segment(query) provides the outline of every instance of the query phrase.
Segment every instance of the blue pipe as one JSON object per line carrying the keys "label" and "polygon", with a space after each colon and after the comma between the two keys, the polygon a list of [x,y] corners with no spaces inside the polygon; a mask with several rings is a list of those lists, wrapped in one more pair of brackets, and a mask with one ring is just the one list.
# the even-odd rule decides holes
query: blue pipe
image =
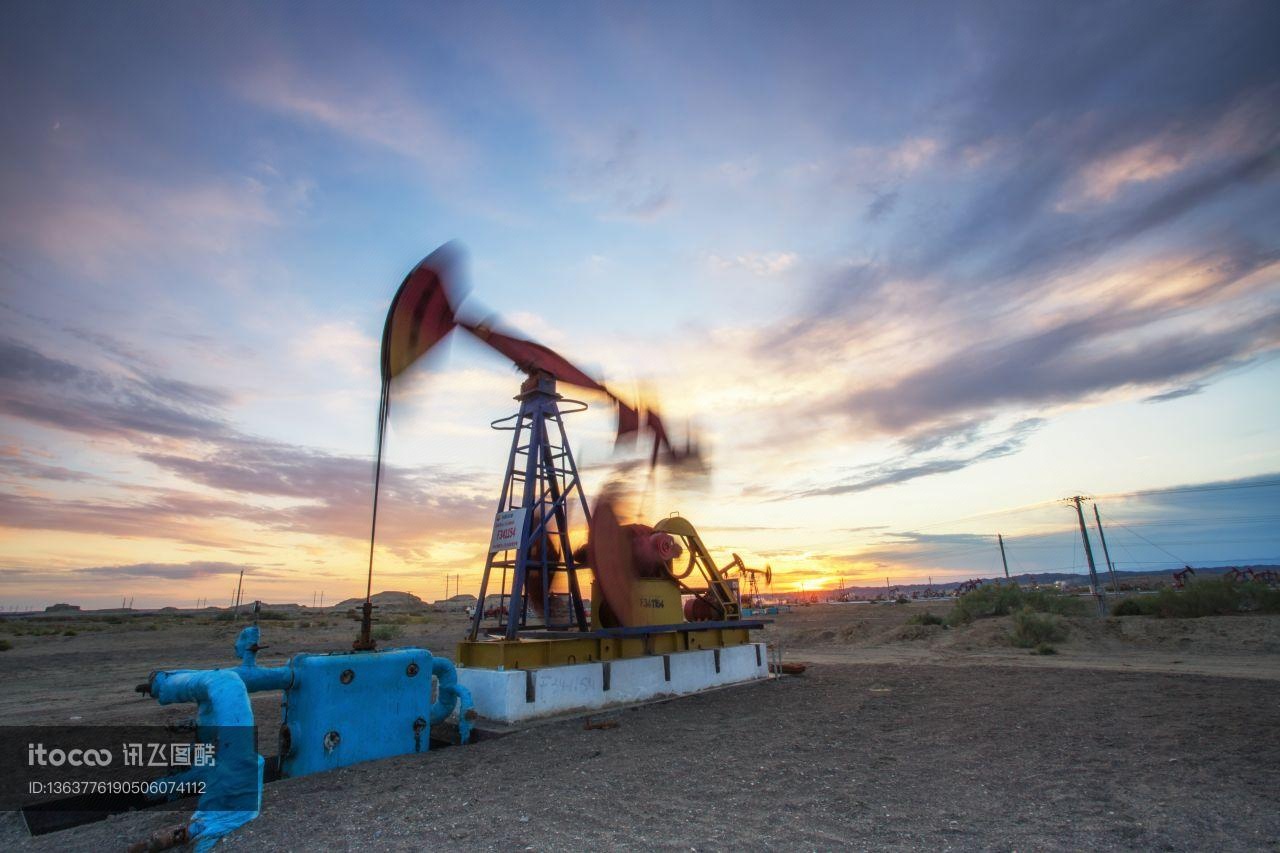
{"label": "blue pipe", "polygon": [[235,644],[236,653],[241,656],[242,664],[230,670],[240,677],[249,692],[277,689],[286,690],[292,685],[294,676],[292,668],[287,665],[278,667],[259,667],[256,663],[256,655],[259,648],[258,641],[261,636],[257,625],[245,627],[240,633]]}
{"label": "blue pipe", "polygon": [[[212,670],[178,670],[153,673],[147,691],[163,705],[184,702],[196,702],[198,742],[214,742],[216,759],[213,767],[195,767],[170,779],[174,781],[205,781],[205,789],[189,827],[189,837],[195,841],[197,853],[207,853],[221,837],[257,817],[261,807],[264,761],[256,752],[253,713],[247,694],[264,690],[287,690],[294,685],[295,672],[292,666],[260,667],[256,662],[260,634],[257,626],[248,626],[240,632],[235,647],[242,660],[240,667]],[[446,658],[432,657],[432,673],[438,684],[438,695],[430,711],[430,724],[442,723],[457,707],[460,741],[469,742],[474,715],[473,700],[469,690],[458,682],[455,665]]]}
{"label": "blue pipe", "polygon": [[464,744],[469,742],[472,725],[471,720],[474,715],[472,697],[468,689],[458,682],[456,668],[449,659],[441,657],[432,657],[432,673],[438,681],[438,695],[430,714],[430,723],[435,724],[440,723],[448,717],[456,706],[458,710],[458,723],[460,742]]}
{"label": "blue pipe", "polygon": [[263,759],[257,754],[254,739],[254,721],[246,683],[237,673],[227,670],[158,672],[151,679],[150,692],[162,705],[183,702],[197,702],[197,742],[214,744],[214,762],[203,775],[206,786],[189,826],[189,837],[196,841],[196,853],[208,853],[221,837],[257,817],[260,811],[263,781]]}

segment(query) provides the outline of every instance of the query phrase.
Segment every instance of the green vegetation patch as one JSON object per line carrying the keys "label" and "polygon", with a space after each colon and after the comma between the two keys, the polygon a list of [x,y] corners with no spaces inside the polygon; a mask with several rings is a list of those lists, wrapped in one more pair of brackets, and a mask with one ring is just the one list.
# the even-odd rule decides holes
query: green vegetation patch
{"label": "green vegetation patch", "polygon": [[955,606],[947,617],[947,623],[953,626],[967,624],[977,619],[1003,616],[1029,610],[1033,612],[1060,615],[1075,615],[1083,613],[1086,608],[1085,602],[1055,589],[1025,589],[1013,583],[988,583],[971,590],[957,599]]}
{"label": "green vegetation patch", "polygon": [[392,624],[386,624],[375,627],[372,631],[373,640],[386,641],[394,639],[400,636],[402,632],[401,626]]}
{"label": "green vegetation patch", "polygon": [[1280,613],[1280,590],[1259,581],[1235,581],[1227,577],[1194,579],[1182,589],[1165,588],[1156,594],[1129,598],[1118,603],[1111,612],[1116,616],[1130,616],[1143,615],[1161,618],[1192,618],[1253,612],[1266,613]]}
{"label": "green vegetation patch", "polygon": [[1023,648],[1034,648],[1038,650],[1042,646],[1065,640],[1068,633],[1067,627],[1057,615],[1037,612],[1029,606],[1025,606],[1013,615],[1013,628],[1012,641],[1014,645]]}

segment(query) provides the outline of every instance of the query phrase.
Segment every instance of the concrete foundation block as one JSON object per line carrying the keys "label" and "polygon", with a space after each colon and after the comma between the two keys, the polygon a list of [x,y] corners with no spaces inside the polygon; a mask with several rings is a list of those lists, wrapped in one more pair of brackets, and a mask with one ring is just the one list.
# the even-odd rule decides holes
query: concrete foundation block
{"label": "concrete foundation block", "polygon": [[769,678],[767,650],[764,643],[751,643],[738,646],[529,670],[494,670],[469,667],[458,668],[459,682],[470,690],[479,717],[507,724],[566,714],[581,713],[675,696],[688,695],[717,687]]}

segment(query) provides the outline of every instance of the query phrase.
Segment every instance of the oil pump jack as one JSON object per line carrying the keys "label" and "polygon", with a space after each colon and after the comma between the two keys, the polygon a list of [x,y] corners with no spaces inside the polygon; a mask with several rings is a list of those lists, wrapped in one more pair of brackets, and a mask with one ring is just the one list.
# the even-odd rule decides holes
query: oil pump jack
{"label": "oil pump jack", "polygon": [[[460,663],[510,669],[522,665],[577,661],[747,643],[750,630],[763,624],[742,622],[740,604],[726,571],[719,569],[690,521],[675,514],[650,525],[622,523],[608,494],[590,508],[564,424],[565,416],[584,410],[588,404],[562,396],[560,386],[571,386],[604,396],[617,411],[617,436],[620,444],[643,433],[652,438],[649,463],[687,464],[700,458],[692,438],[675,447],[655,407],[629,404],[600,381],[544,345],[497,330],[492,322],[475,322],[457,314],[461,262],[457,248],[448,243],[424,259],[404,280],[389,310],[382,341],[382,390],[378,426],[379,473],[392,380],[456,329],[506,357],[525,377],[516,396],[518,412],[490,423],[494,429],[511,431],[512,437],[475,611],[458,656]],[[575,545],[570,538],[569,511],[576,504],[588,524],[587,542]],[[486,603],[496,579],[499,591],[498,624],[484,629]],[[696,623],[686,622],[682,599],[687,594],[708,604]],[[358,647],[372,648],[369,632],[372,607],[367,592]],[[370,554],[371,578],[379,474],[375,474],[374,510]],[[684,570],[676,569],[676,560],[688,552]]]}

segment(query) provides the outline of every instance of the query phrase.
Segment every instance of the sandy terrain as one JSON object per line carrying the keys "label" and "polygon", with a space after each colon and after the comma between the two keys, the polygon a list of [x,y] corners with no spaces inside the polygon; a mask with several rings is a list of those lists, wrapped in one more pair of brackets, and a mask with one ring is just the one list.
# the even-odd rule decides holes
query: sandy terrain
{"label": "sandy terrain", "polygon": [[[792,659],[813,663],[806,675],[610,713],[617,728],[585,731],[581,721],[556,722],[499,739],[267,785],[263,815],[223,844],[225,850],[386,849],[723,849],[871,847],[962,849],[1280,849],[1280,616],[1246,616],[1191,620],[1071,618],[1071,636],[1049,657],[1008,646],[1006,619],[986,620],[958,629],[904,624],[926,605],[814,605],[783,615],[765,633]],[[7,691],[0,696],[0,722],[141,722],[190,715],[188,710],[163,708],[131,691],[154,668],[230,665],[235,626],[207,621],[162,618],[72,636],[17,636],[0,660]],[[0,819],[0,849],[102,851],[176,821],[174,813],[133,813],[61,833],[29,839],[13,814]],[[295,627],[263,622],[266,664],[296,651],[346,647],[354,623],[328,616],[329,626]],[[462,617],[432,614],[426,624],[405,624],[393,645],[417,644],[448,654],[461,631]],[[254,700],[262,731],[274,731],[279,695],[266,694]]]}

